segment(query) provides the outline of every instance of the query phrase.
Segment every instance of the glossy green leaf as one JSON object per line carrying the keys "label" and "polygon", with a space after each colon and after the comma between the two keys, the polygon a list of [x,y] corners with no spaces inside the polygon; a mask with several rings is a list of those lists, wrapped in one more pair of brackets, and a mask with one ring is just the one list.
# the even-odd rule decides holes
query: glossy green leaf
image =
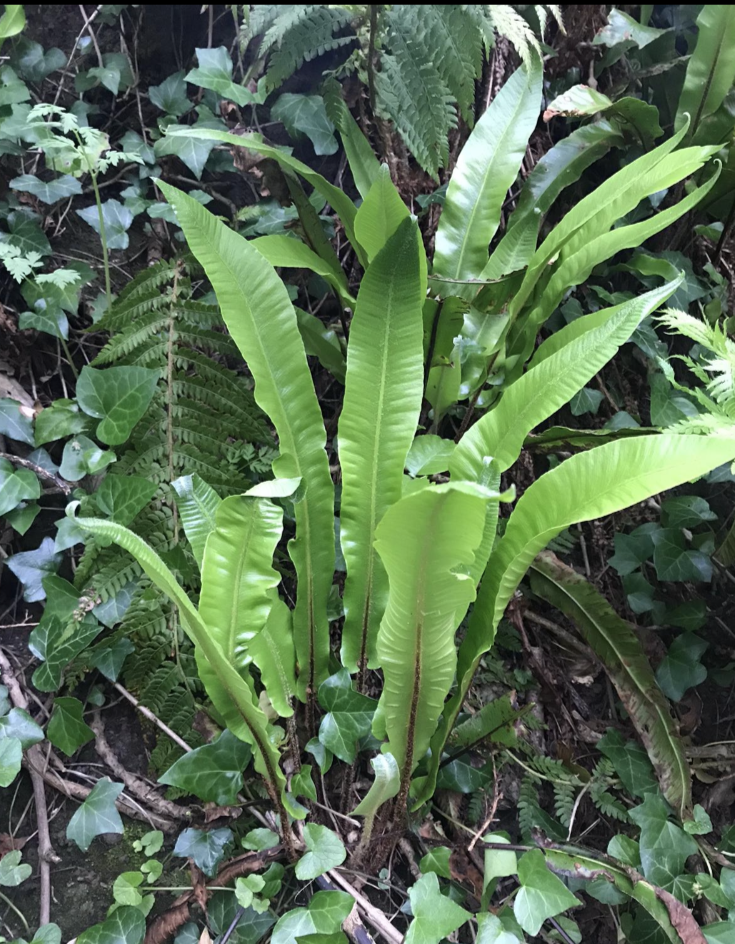
{"label": "glossy green leaf", "polygon": [[432,848],[427,854],[423,856],[419,863],[419,867],[422,874],[427,874],[432,872],[444,878],[451,879],[451,873],[449,860],[452,850],[446,846],[438,846]]}
{"label": "glossy green leaf", "polygon": [[99,537],[116,543],[133,555],[153,583],[177,605],[184,629],[195,644],[198,670],[207,692],[229,728],[236,736],[250,744],[254,748],[255,768],[276,789],[285,790],[285,779],[279,767],[279,754],[269,737],[267,717],[257,704],[252,690],[211,637],[209,629],[169,569],[155,552],[148,547],[142,539],[124,527],[101,519],[81,518],[77,521],[81,527]]}
{"label": "glossy green leaf", "polygon": [[124,443],[149,406],[159,378],[159,371],[137,366],[114,366],[101,370],[85,365],[80,374],[76,390],[79,406],[88,414],[102,421],[97,428],[97,436],[104,444],[113,445]]}
{"label": "glossy green leaf", "polygon": [[527,436],[542,422],[554,414],[594,377],[628,339],[640,322],[666,301],[681,283],[679,279],[640,297],[577,319],[558,331],[539,347],[528,371],[506,389],[497,407],[486,414],[465,433],[454,451],[450,465],[452,476],[458,479],[477,480],[485,456],[494,457],[501,472],[506,470],[517,460]]}
{"label": "glossy green leaf", "polygon": [[117,459],[115,453],[110,450],[103,450],[86,435],[77,435],[65,443],[59,473],[66,480],[72,482],[78,481],[86,475],[95,475]]}
{"label": "glossy green leaf", "polygon": [[470,747],[484,739],[511,747],[518,743],[514,723],[519,717],[519,711],[512,708],[510,696],[502,696],[486,703],[483,707],[453,729],[448,741],[448,746],[453,749]]}
{"label": "glossy green leaf", "polygon": [[123,784],[114,783],[107,778],[102,778],[96,784],[86,799],[75,812],[67,826],[66,835],[69,840],[74,842],[85,853],[95,837],[102,834],[123,834],[122,821],[115,805],[115,801],[123,790]]}
{"label": "glossy green leaf", "polygon": [[669,820],[670,811],[664,800],[658,795],[651,793],[646,796],[643,804],[630,810],[630,817],[641,829],[639,844],[643,874],[649,881],[669,891],[676,891],[676,881],[684,871],[685,864],[688,857],[697,853],[698,847],[695,841],[680,827]]}
{"label": "glossy green leaf", "polygon": [[128,525],[136,516],[152,499],[157,489],[156,483],[138,476],[128,474],[124,476],[118,475],[107,475],[95,493],[95,501],[103,513],[119,524]]}
{"label": "glossy green leaf", "polygon": [[590,583],[549,553],[542,553],[532,565],[531,584],[533,590],[572,619],[607,671],[630,718],[647,750],[656,771],[662,791],[681,817],[691,804],[691,777],[682,742],[668,704],[661,692],[641,644],[631,625],[621,618]]}
{"label": "glossy green leaf", "polygon": [[492,646],[497,626],[517,586],[536,555],[550,540],[572,524],[605,516],[704,474],[735,458],[735,443],[714,437],[663,434],[613,442],[572,457],[538,479],[528,488],[516,506],[504,535],[492,553],[459,655],[458,664],[458,691],[445,708],[443,720],[432,743],[431,772],[417,791],[417,802],[432,793],[441,750],[464,698],[481,656]]}
{"label": "glossy green leaf", "polygon": [[256,96],[246,88],[233,82],[233,66],[229,51],[223,46],[213,48],[199,48],[195,50],[198,62],[198,67],[189,71],[185,77],[185,81],[203,88],[209,89],[215,92],[223,98],[231,100],[242,106],[256,103]]}
{"label": "glossy green leaf", "polygon": [[0,20],[0,41],[18,34],[23,30],[26,24],[26,19],[23,5],[5,5],[5,10]]}
{"label": "glossy green leaf", "polygon": [[243,773],[252,756],[249,746],[226,729],[215,741],[186,753],[159,777],[159,782],[177,787],[205,802],[215,803],[219,806],[228,806],[237,804],[237,796],[243,785]]}
{"label": "glossy green leaf", "polygon": [[215,490],[195,473],[178,478],[172,483],[176,496],[176,504],[181,517],[185,532],[195,558],[201,570],[205,546],[208,536],[215,527],[216,513],[221,501]]}
{"label": "glossy green leaf", "polygon": [[396,760],[390,752],[385,752],[373,757],[370,761],[375,776],[369,791],[353,811],[354,814],[372,817],[383,804],[397,795],[400,788],[401,773]]}
{"label": "glossy green leaf", "polygon": [[709,555],[696,547],[688,547],[687,540],[679,528],[661,528],[653,533],[654,553],[653,561],[659,580],[675,582],[695,582],[700,581],[709,582],[712,578],[713,569]]}
{"label": "glossy green leaf", "polygon": [[133,644],[129,639],[123,637],[107,647],[95,652],[91,660],[92,664],[99,670],[104,677],[113,682],[117,681],[119,675],[126,658],[136,650]]}
{"label": "glossy green leaf", "polygon": [[35,420],[35,432],[36,442],[39,446],[52,441],[87,430],[91,424],[91,420],[81,411],[75,401],[66,399],[57,399],[49,406],[38,413]]}
{"label": "glossy green leaf", "polygon": [[249,653],[258,668],[270,702],[280,717],[291,717],[294,711],[293,702],[296,695],[296,657],[293,634],[292,619],[292,612],[281,599],[274,598],[268,618],[264,626],[250,642],[248,647]]}
{"label": "glossy green leaf", "polygon": [[402,788],[407,789],[409,776],[426,751],[454,677],[457,655],[453,636],[475,594],[475,587],[464,571],[471,563],[483,533],[485,504],[493,493],[468,485],[451,485],[425,489],[407,496],[389,508],[376,530],[376,546],[388,575],[390,590],[386,609],[378,634],[378,657],[385,676],[379,711],[389,747],[401,770]]}
{"label": "glossy green leaf", "polygon": [[32,175],[24,174],[13,179],[10,183],[11,189],[30,193],[46,204],[52,205],[60,200],[80,194],[82,191],[81,182],[72,176],[64,175],[46,182]]}
{"label": "glossy green leaf", "polygon": [[23,443],[34,446],[33,426],[27,410],[17,401],[3,397],[0,401],[0,434],[4,435]]}
{"label": "glossy green leaf", "polygon": [[33,868],[28,864],[21,864],[22,853],[18,850],[12,850],[4,855],[0,861],[0,886],[5,887],[15,887],[27,879],[32,874]]}
{"label": "glossy green leaf", "polygon": [[116,908],[104,922],[92,926],[79,935],[77,939],[78,944],[142,944],[145,935],[146,925],[145,916],[139,908],[130,906],[121,906]]}
{"label": "glossy green leaf", "polygon": [[226,848],[233,840],[232,830],[228,828],[222,828],[206,831],[192,828],[188,828],[179,835],[173,853],[175,857],[190,858],[208,877],[214,875],[218,865],[224,857]]}
{"label": "glossy green leaf", "polygon": [[541,100],[542,69],[540,61],[534,56],[530,63],[515,72],[498,93],[473,130],[459,157],[447,190],[447,195],[437,231],[433,271],[438,275],[454,279],[473,279],[479,277],[488,260],[488,246],[498,228],[503,202],[518,173],[529,138],[538,120]]}
{"label": "glossy green leaf", "polygon": [[401,497],[403,468],[418,421],[421,404],[422,364],[422,306],[426,289],[421,274],[420,256],[423,251],[416,223],[406,219],[388,241],[363,278],[350,333],[344,403],[339,422],[339,452],[342,476],[341,544],[347,568],[344,596],[345,618],[342,640],[342,664],[351,671],[376,664],[375,639],[387,596],[387,579],[373,544],[376,527],[388,508]]}
{"label": "glossy green leaf", "polygon": [[70,757],[84,744],[94,739],[94,732],[84,721],[82,716],[83,706],[78,699],[71,697],[57,697],[54,701],[53,712],[47,728],[47,736],[51,743],[65,754]]}
{"label": "glossy green leaf", "polygon": [[10,461],[0,458],[0,516],[5,516],[22,502],[39,498],[41,493],[38,479],[33,471],[21,467],[16,469]]}
{"label": "glossy green leaf", "polygon": [[431,434],[427,434],[415,437],[406,458],[406,469],[413,476],[437,474],[448,471],[455,444],[450,440]]}
{"label": "glossy green leaf", "polygon": [[372,263],[386,243],[405,219],[409,217],[409,212],[392,182],[388,166],[382,165],[376,179],[357,212],[355,219],[355,235],[367,254],[368,262]]}
{"label": "glossy green leaf", "polygon": [[296,877],[303,881],[309,881],[342,864],[346,857],[346,850],[340,838],[329,828],[312,823],[308,823],[304,828],[303,835],[307,851],[296,864],[295,869]]}
{"label": "glossy green leaf", "polygon": [[24,589],[23,597],[26,602],[36,602],[44,599],[46,595],[42,582],[45,577],[51,574],[55,574],[62,562],[62,555],[55,552],[53,539],[47,536],[35,550],[19,552],[7,558],[6,562],[8,567],[22,584]]}
{"label": "glossy green leaf", "polygon": [[285,235],[275,234],[256,238],[251,241],[251,245],[255,247],[274,268],[302,268],[309,269],[329,282],[341,298],[353,305],[354,301],[348,290],[346,278],[341,268],[337,271],[320,256],[299,239]]}
{"label": "glossy green leaf", "polygon": [[339,148],[334,134],[335,128],[328,117],[323,98],[319,95],[284,93],[277,98],[271,108],[271,120],[280,121],[294,140],[305,135],[311,141],[316,155],[333,155]]}
{"label": "glossy green leaf", "polygon": [[409,896],[413,918],[404,938],[405,944],[437,944],[471,918],[470,913],[448,897],[440,894],[438,875],[432,872],[421,876],[409,890]]}
{"label": "glossy green leaf", "polygon": [[669,648],[668,653],[660,663],[656,672],[656,678],[664,693],[674,701],[680,701],[688,690],[704,681],[707,676],[707,669],[701,664],[700,659],[708,647],[709,643],[692,633],[684,633],[676,638]]}
{"label": "glossy green leaf", "polygon": [[560,116],[579,118],[595,114],[608,108],[613,104],[611,98],[584,84],[579,84],[571,87],[559,95],[550,102],[545,111],[543,117],[545,122],[550,121],[553,117]]}
{"label": "glossy green leaf", "polygon": [[532,850],[522,855],[518,862],[518,876],[521,886],[513,904],[514,915],[525,932],[533,936],[538,934],[545,920],[580,904],[579,900],[568,890],[561,880],[548,869],[542,850]]}
{"label": "glossy green leaf", "polygon": [[695,495],[684,495],[669,499],[662,503],[662,519],[667,527],[692,529],[703,523],[717,520],[717,514],[711,510],[709,503],[703,498]]}
{"label": "glossy green leaf", "polygon": [[280,454],[273,467],[278,478],[301,477],[306,488],[303,498],[295,505],[296,536],[288,546],[298,574],[298,590],[294,620],[296,650],[302,673],[299,678],[299,697],[304,698],[328,675],[329,638],[326,611],[333,570],[333,489],[325,447],[325,431],[293,309],[286,288],[263,257],[241,237],[226,228],[200,204],[166,184],[160,186],[174,207],[190,246],[211,281],[231,335],[243,353],[255,381],[255,398],[274,423],[279,438]]}
{"label": "glossy green leaf", "polygon": [[499,917],[491,913],[483,913],[477,915],[478,925],[477,944],[523,944],[522,940],[515,934],[511,930],[507,930]]}
{"label": "glossy green leaf", "polygon": [[[102,204],[103,221],[108,249],[127,249],[129,244],[128,231],[134,219],[132,212],[117,200],[111,199]],[[98,233],[100,233],[100,223],[97,205],[93,205],[75,212]]]}
{"label": "glossy green leaf", "polygon": [[271,938],[272,944],[295,944],[305,936],[314,934],[329,935],[337,933],[354,906],[354,899],[345,892],[335,891],[318,891],[312,898],[307,908],[292,909],[281,916],[273,930]]}
{"label": "glossy green leaf", "polygon": [[[189,112],[194,106],[187,96],[183,70],[169,76],[159,85],[149,87],[148,92],[149,98],[152,104],[168,115],[179,117]],[[124,145],[126,150],[128,145]]]}
{"label": "glossy green leaf", "polygon": [[54,617],[49,618],[45,642],[44,663],[36,668],[32,678],[34,686],[41,691],[56,691],[60,688],[64,669],[99,635],[103,627],[94,617],[88,614],[79,620],[72,614],[64,620]]}
{"label": "glossy green leaf", "polygon": [[20,771],[22,764],[23,749],[19,740],[13,737],[9,737],[0,740],[0,788],[7,788],[13,782]]}
{"label": "glossy green leaf", "polygon": [[24,709],[13,708],[0,719],[0,742],[5,739],[18,740],[23,750],[25,750],[44,739],[44,734],[42,729],[30,716]]}
{"label": "glossy green leaf", "polygon": [[[216,146],[216,142],[196,136],[185,136],[174,133],[179,128],[185,131],[190,131],[189,126],[184,125],[168,126],[166,135],[158,139],[154,145],[154,154],[157,159],[168,156],[176,156],[189,168],[196,178],[200,181],[205,166],[212,151]],[[203,122],[193,126],[190,130],[204,131],[207,122]]]}
{"label": "glossy green leaf", "polygon": [[285,169],[294,171],[315,188],[334,209],[343,223],[348,238],[360,256],[361,250],[354,236],[354,220],[356,213],[354,205],[344,192],[330,183],[323,177],[304,164],[278,148],[263,143],[258,135],[237,135],[222,131],[198,127],[190,128],[178,128],[174,130],[169,128],[163,141],[178,139],[184,142],[187,138],[207,142],[219,142],[238,147],[242,147],[277,161]]}
{"label": "glossy green leaf", "polygon": [[273,555],[282,533],[283,510],[269,500],[234,496],[222,501],[216,509],[215,527],[207,539],[202,562],[202,586],[198,612],[209,629],[212,640],[221,650],[226,659],[238,670],[249,664],[248,643],[265,625],[273,600],[272,590],[278,586],[281,578],[273,567]]}
{"label": "glossy green leaf", "polygon": [[335,79],[328,79],[324,86],[325,101],[328,115],[339,133],[356,188],[362,198],[366,198],[372,186],[378,178],[381,166],[364,134],[341,97],[341,87]]}
{"label": "glossy green leaf", "polygon": [[370,733],[372,720],[377,704],[375,700],[355,691],[349,673],[345,668],[323,682],[319,690],[319,704],[327,712],[321,720],[319,731],[319,741],[335,755],[347,763],[353,763],[356,758],[359,741]]}
{"label": "glossy green leaf", "polygon": [[[11,64],[23,78],[36,84],[40,84],[48,75],[64,66],[67,62],[67,57],[63,51],[57,47],[53,47],[45,51],[40,44],[24,35],[14,43],[13,53],[11,57]],[[6,11],[12,8],[6,5]]]}
{"label": "glossy green leaf", "polygon": [[698,31],[696,45],[687,65],[686,75],[676,114],[675,126],[678,131],[686,122],[688,114],[691,121],[691,135],[695,134],[703,119],[714,113],[719,107],[735,81],[735,11],[728,5],[704,4],[696,20]]}

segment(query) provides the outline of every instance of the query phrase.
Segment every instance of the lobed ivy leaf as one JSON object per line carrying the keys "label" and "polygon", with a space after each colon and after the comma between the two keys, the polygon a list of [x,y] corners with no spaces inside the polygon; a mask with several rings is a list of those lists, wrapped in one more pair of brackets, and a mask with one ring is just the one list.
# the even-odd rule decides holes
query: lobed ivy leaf
{"label": "lobed ivy leaf", "polygon": [[[100,834],[123,834],[122,821],[115,805],[115,801],[123,790],[122,784],[112,782],[109,778],[102,778],[96,784],[81,806],[76,810],[67,827],[66,836],[78,846],[83,852],[87,851],[93,839]],[[114,914],[120,914],[118,909]]]}
{"label": "lobed ivy leaf", "polygon": [[676,895],[688,856],[698,853],[698,847],[694,839],[679,826],[669,820],[670,809],[660,794],[650,793],[645,798],[643,803],[629,811],[630,818],[641,828],[639,846],[642,869],[646,879]]}
{"label": "lobed ivy leaf", "polygon": [[[216,146],[216,141],[193,137],[186,137],[168,133],[163,137],[154,143],[154,153],[158,158],[171,155],[179,158],[192,172],[200,181],[204,167],[211,152]],[[188,126],[170,126],[167,130],[169,132],[178,127],[188,128]]]}
{"label": "lobed ivy leaf", "polygon": [[261,851],[266,849],[273,848],[279,843],[279,835],[268,828],[260,827],[251,830],[246,834],[242,841],[243,847],[254,851]]}
{"label": "lobed ivy leaf", "polygon": [[32,677],[33,683],[39,690],[47,692],[58,690],[61,684],[63,672],[66,666],[90,644],[102,630],[101,624],[88,613],[80,620],[73,618],[61,619],[53,616],[49,618],[45,635],[44,662],[34,672]]}
{"label": "lobed ivy leaf", "polygon": [[674,640],[656,672],[656,678],[665,695],[673,701],[680,701],[688,689],[694,687],[704,681],[707,676],[707,670],[699,660],[708,647],[708,643],[692,633],[683,633]]}
{"label": "lobed ivy leaf", "polygon": [[282,123],[292,138],[297,139],[305,134],[310,140],[317,155],[333,155],[339,148],[334,134],[335,128],[327,115],[324,99],[319,95],[285,93],[279,96],[271,108],[271,118]]}
{"label": "lobed ivy leaf", "polygon": [[261,104],[265,97],[259,87],[258,94],[254,94],[242,85],[235,84],[232,79],[233,67],[229,52],[224,45],[216,48],[199,48],[195,50],[199,66],[186,74],[185,80],[200,87],[212,90],[223,98],[231,100],[242,106],[249,104]]}
{"label": "lobed ivy leaf", "polygon": [[40,484],[35,474],[31,470],[22,468],[16,469],[8,460],[0,459],[0,516],[6,515],[24,501],[38,499],[40,495]]}
{"label": "lobed ivy leaf", "polygon": [[477,915],[478,927],[477,944],[524,944],[522,937],[518,937],[513,931],[506,928],[501,917],[491,913],[482,913]]}
{"label": "lobed ivy leaf", "polygon": [[69,338],[69,326],[68,319],[64,311],[58,306],[48,304],[45,299],[39,299],[33,309],[19,313],[18,327],[23,330],[34,329],[65,340]]}
{"label": "lobed ivy leaf", "polygon": [[310,823],[304,826],[304,842],[308,851],[302,857],[295,866],[295,874],[301,881],[309,881],[342,864],[346,857],[346,850],[340,838],[330,828]]}
{"label": "lobed ivy leaf", "polygon": [[584,387],[575,394],[570,401],[570,407],[572,415],[577,416],[583,415],[589,413],[596,415],[598,411],[604,395],[599,391],[588,387]]}
{"label": "lobed ivy leaf", "polygon": [[64,67],[67,61],[67,57],[61,49],[54,47],[45,52],[42,46],[37,42],[23,37],[15,43],[11,60],[11,64],[21,77],[35,84],[41,83],[49,74]]}
{"label": "lobed ivy leaf", "polygon": [[0,434],[32,446],[34,445],[34,438],[32,422],[26,411],[19,402],[8,398],[1,398],[0,403]]}
{"label": "lobed ivy leaf", "polygon": [[708,502],[699,496],[689,495],[680,496],[664,501],[661,506],[662,516],[667,527],[691,529],[702,523],[717,520],[717,514],[712,511]]}
{"label": "lobed ivy leaf", "polygon": [[353,763],[356,757],[359,741],[370,733],[372,721],[377,705],[376,701],[354,690],[349,672],[343,669],[324,681],[319,689],[318,696],[321,707],[328,712],[322,719],[318,735],[319,741],[336,756],[347,763]]}
{"label": "lobed ivy leaf", "polygon": [[148,92],[151,103],[168,115],[179,117],[189,112],[194,105],[188,98],[186,92],[186,85],[183,71],[179,71],[167,77],[160,85],[149,87]]}
{"label": "lobed ivy leaf", "polygon": [[[108,249],[118,249],[123,250],[128,248],[129,242],[128,231],[134,219],[133,212],[115,199],[110,199],[101,205],[102,209],[103,222]],[[98,208],[96,204],[76,211],[79,216],[99,234],[101,232]]]}
{"label": "lobed ivy leaf", "polygon": [[233,841],[233,832],[228,828],[222,828],[206,831],[189,828],[182,832],[178,838],[173,853],[174,857],[191,858],[197,866],[208,876],[213,876],[217,866],[224,856],[226,847]]}
{"label": "lobed ivy leaf", "polygon": [[204,802],[212,802],[222,806],[236,805],[238,792],[243,788],[243,772],[251,760],[252,754],[249,745],[235,736],[228,730],[224,730],[217,740],[186,753],[159,777],[159,782],[177,787],[196,796]]}
{"label": "lobed ivy leaf", "polygon": [[451,879],[450,858],[452,850],[446,846],[439,846],[430,849],[428,853],[422,857],[419,863],[419,867],[422,874],[434,873],[441,877]]}
{"label": "lobed ivy leaf", "polygon": [[126,905],[121,905],[114,910],[104,922],[92,926],[77,937],[77,944],[142,944],[145,935],[146,925],[145,917],[142,911],[138,908]]}
{"label": "lobed ivy leaf", "polygon": [[543,852],[537,849],[525,853],[518,861],[518,877],[521,887],[514,902],[514,914],[524,931],[533,936],[538,934],[545,920],[580,904],[579,900],[574,896],[558,877],[548,870]]}
{"label": "lobed ivy leaf", "polygon": [[22,766],[22,755],[23,753],[21,743],[17,738],[12,737],[8,737],[0,741],[0,788],[6,788],[14,781]]}
{"label": "lobed ivy leaf", "polygon": [[648,755],[642,746],[632,741],[626,741],[619,732],[613,729],[609,729],[598,743],[598,747],[602,754],[610,760],[618,776],[629,793],[635,797],[643,797],[650,793],[658,790],[656,775]]}
{"label": "lobed ivy leaf", "polygon": [[31,193],[44,203],[50,205],[54,204],[63,199],[69,198],[82,193],[81,181],[71,176],[65,175],[44,182],[34,175],[24,174],[10,181],[10,188],[14,190]]}
{"label": "lobed ivy leaf", "polygon": [[650,525],[646,524],[639,527],[629,534],[617,533],[614,536],[615,553],[608,561],[620,576],[624,576],[638,569],[640,565],[651,558],[654,552],[654,545],[652,532],[658,529],[657,524]]}
{"label": "lobed ivy leaf", "polygon": [[42,582],[44,577],[56,573],[62,561],[62,555],[57,553],[54,548],[54,540],[47,536],[35,550],[20,552],[7,558],[7,565],[24,587],[23,599],[27,602],[37,602],[44,599],[46,595]]}
{"label": "lobed ivy leaf", "polygon": [[[275,922],[273,915],[268,911],[261,913],[250,907],[241,914],[230,937],[231,944],[256,944],[263,939]],[[233,923],[238,912],[238,904],[232,892],[215,892],[208,903],[207,913],[208,923],[212,930],[220,937],[225,934]],[[179,942],[177,937],[177,944],[196,944],[200,940],[199,933],[195,925],[195,933],[191,942]]]}
{"label": "lobed ivy leaf", "polygon": [[0,886],[5,887],[16,887],[28,878],[32,873],[32,867],[28,864],[21,864],[22,853],[18,850],[13,850],[5,854],[0,860]]}
{"label": "lobed ivy leaf", "polygon": [[654,564],[659,580],[677,582],[710,582],[712,577],[712,564],[709,556],[697,547],[689,547],[682,531],[676,528],[661,528],[652,534],[654,545]]}
{"label": "lobed ivy leaf", "polygon": [[23,708],[12,708],[7,714],[0,719],[0,743],[6,739],[17,739],[20,743],[23,751],[44,739],[44,734],[42,729]]}
{"label": "lobed ivy leaf", "polygon": [[88,414],[102,421],[97,428],[97,437],[107,445],[116,445],[125,442],[151,402],[159,376],[158,370],[135,366],[114,366],[101,370],[85,365],[79,376],[76,392],[80,407]]}
{"label": "lobed ivy leaf", "polygon": [[92,664],[110,681],[115,682],[128,655],[135,651],[135,646],[128,638],[123,637],[106,648],[94,653],[91,660]]}
{"label": "lobed ivy leaf", "polygon": [[83,745],[94,739],[94,731],[82,720],[83,705],[78,699],[71,697],[57,697],[54,702],[53,712],[47,728],[47,736],[53,745],[70,757]]}
{"label": "lobed ivy leaf", "polygon": [[86,475],[92,475],[100,472],[116,459],[115,453],[110,450],[103,450],[88,437],[84,435],[77,435],[65,444],[59,469],[61,476],[68,481],[73,482],[79,481]]}
{"label": "lobed ivy leaf", "polygon": [[128,525],[149,502],[153,497],[157,489],[156,483],[135,475],[107,475],[94,495],[96,503],[103,513],[112,520],[123,525]]}
{"label": "lobed ivy leaf", "polygon": [[438,876],[432,872],[422,876],[409,890],[409,896],[413,918],[404,939],[405,944],[438,944],[442,939],[455,931],[472,916],[454,901],[440,893]]}
{"label": "lobed ivy leaf", "polygon": [[278,920],[271,937],[271,944],[295,944],[305,936],[313,934],[330,935],[338,932],[354,906],[354,899],[346,893],[338,891],[319,891],[312,898],[307,908],[298,908],[290,910]]}

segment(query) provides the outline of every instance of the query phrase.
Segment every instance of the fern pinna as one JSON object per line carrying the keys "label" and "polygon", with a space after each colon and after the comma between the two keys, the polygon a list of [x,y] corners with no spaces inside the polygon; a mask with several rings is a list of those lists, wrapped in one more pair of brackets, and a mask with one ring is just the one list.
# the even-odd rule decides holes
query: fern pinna
{"label": "fern pinna", "polygon": [[[170,561],[186,588],[198,592],[198,573],[179,522],[172,482],[181,475],[199,474],[223,496],[240,493],[253,485],[253,477],[270,466],[272,437],[255,402],[246,379],[222,363],[230,355],[240,359],[230,338],[220,328],[223,323],[217,307],[193,299],[192,279],[197,268],[191,259],[161,261],[140,273],[124,290],[94,330],[108,330],[111,336],[93,362],[97,368],[113,364],[141,365],[161,371],[155,397],[108,475],[141,477],[157,486],[151,501],[137,514],[131,526]],[[175,729],[190,736],[195,697],[200,688],[191,650],[179,627],[175,609],[150,583],[133,557],[116,546],[103,547],[92,539],[88,542],[74,579],[78,589],[92,589],[97,597],[114,605],[113,632],[84,655],[84,665],[94,664],[101,654],[128,639],[136,649],[125,662],[123,679],[139,698]],[[164,769],[171,761],[172,745],[163,738],[151,757],[155,768]]]}

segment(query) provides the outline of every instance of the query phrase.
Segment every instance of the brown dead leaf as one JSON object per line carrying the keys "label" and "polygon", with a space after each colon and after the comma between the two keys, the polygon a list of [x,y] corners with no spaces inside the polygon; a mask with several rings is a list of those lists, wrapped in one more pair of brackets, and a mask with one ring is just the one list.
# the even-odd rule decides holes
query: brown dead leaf
{"label": "brown dead leaf", "polygon": [[655,887],[655,894],[662,901],[666,908],[672,925],[681,939],[682,944],[707,944],[706,939],[690,910],[667,891],[659,887]]}
{"label": "brown dead leaf", "polygon": [[9,852],[22,849],[28,839],[24,837],[13,837],[6,833],[0,833],[0,859]]}

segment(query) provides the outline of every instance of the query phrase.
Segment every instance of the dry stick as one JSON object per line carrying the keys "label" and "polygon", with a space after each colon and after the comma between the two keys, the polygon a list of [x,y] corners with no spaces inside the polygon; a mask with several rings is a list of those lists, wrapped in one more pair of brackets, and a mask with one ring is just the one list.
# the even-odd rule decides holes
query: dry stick
{"label": "dry stick", "polygon": [[[50,838],[44,781],[41,773],[35,766],[36,761],[42,770],[46,765],[40,745],[36,744],[29,748],[26,753],[34,794],[38,835],[38,849],[40,884],[39,926],[48,925],[50,921],[51,887],[50,864],[60,862],[59,857],[55,854]],[[12,702],[17,708],[28,711],[28,703],[13,672],[11,665],[4,653],[0,649],[0,676],[7,687]]]}
{"label": "dry stick", "polygon": [[80,4],[79,8],[85,23],[85,28],[89,35],[93,43],[97,57],[100,69],[104,69],[104,64],[101,52],[95,34],[91,27],[91,22],[92,18],[88,18],[84,6]]}
{"label": "dry stick", "polygon": [[10,453],[0,452],[0,459],[5,459],[26,469],[33,471],[36,475],[45,480],[53,483],[54,489],[68,496],[72,493],[73,487],[58,476],[33,462]]}
{"label": "dry stick", "polygon": [[328,879],[339,886],[354,898],[360,911],[370,924],[391,944],[403,944],[404,937],[393,925],[380,910],[374,906],[360,893],[335,869],[326,873]]}
{"label": "dry stick", "polygon": [[155,715],[152,711],[142,704],[128,691],[119,683],[114,683],[114,688],[121,694],[145,717],[152,722],[174,742],[186,752],[190,752],[194,749]]}
{"label": "dry stick", "polygon": [[184,808],[160,796],[143,780],[132,773],[126,770],[112,750],[105,737],[104,726],[99,709],[95,709],[90,727],[95,732],[95,746],[97,753],[118,779],[122,780],[128,790],[161,816],[176,821],[189,821],[192,815]]}

